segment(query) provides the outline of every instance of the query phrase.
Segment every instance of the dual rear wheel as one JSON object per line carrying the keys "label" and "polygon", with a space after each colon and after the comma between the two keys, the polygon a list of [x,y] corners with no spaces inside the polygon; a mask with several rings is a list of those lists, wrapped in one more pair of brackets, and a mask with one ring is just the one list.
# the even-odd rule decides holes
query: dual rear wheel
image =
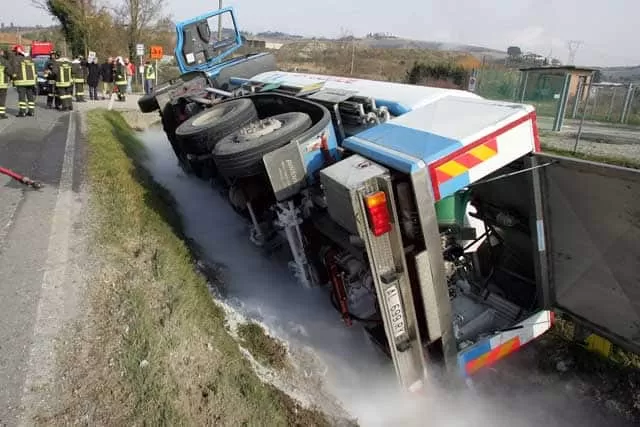
{"label": "dual rear wheel", "polygon": [[230,180],[260,175],[264,170],[262,159],[264,155],[291,142],[294,138],[311,127],[312,121],[308,114],[298,112],[284,113],[260,119],[251,99],[241,98],[223,102],[205,110],[187,119],[175,131],[176,138],[187,157],[201,159],[214,169],[213,174],[219,174],[224,178]]}

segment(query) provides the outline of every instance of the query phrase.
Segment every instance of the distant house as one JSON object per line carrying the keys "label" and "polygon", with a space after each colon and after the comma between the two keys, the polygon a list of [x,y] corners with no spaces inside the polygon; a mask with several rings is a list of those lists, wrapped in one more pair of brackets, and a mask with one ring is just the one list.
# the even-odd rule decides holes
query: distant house
{"label": "distant house", "polygon": [[27,50],[30,48],[31,40],[20,36],[19,34],[13,33],[4,33],[0,32],[0,48],[6,49],[10,49],[13,45],[19,44],[23,46]]}
{"label": "distant house", "polygon": [[[582,67],[570,66],[542,66],[540,67],[531,67],[519,68],[523,74],[519,91],[520,94],[524,93],[524,100],[540,101],[551,100],[557,95],[561,93],[565,77],[568,73],[570,77],[568,98],[573,98],[577,96],[581,81],[583,87],[591,83],[595,69]],[[587,91],[582,91],[582,98],[585,99],[587,95]]]}

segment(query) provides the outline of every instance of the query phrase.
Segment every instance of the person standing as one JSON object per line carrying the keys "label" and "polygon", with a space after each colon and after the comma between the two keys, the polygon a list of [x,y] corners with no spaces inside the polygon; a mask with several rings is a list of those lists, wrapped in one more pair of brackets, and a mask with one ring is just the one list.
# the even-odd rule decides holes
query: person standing
{"label": "person standing", "polygon": [[44,75],[47,80],[48,89],[47,98],[47,108],[54,108],[54,102],[56,95],[56,76],[54,71],[57,58],[59,57],[59,53],[56,51],[52,51],[50,54],[50,58],[45,65]]}
{"label": "person standing", "polygon": [[7,119],[8,117],[6,114],[6,100],[10,75],[9,74],[8,63],[6,59],[4,50],[0,49],[0,119]]}
{"label": "person standing", "polygon": [[77,58],[72,61],[72,73],[74,85],[75,90],[76,102],[85,102],[84,96],[85,96],[84,90],[85,78],[85,69],[82,56],[78,56]]}
{"label": "person standing", "polygon": [[100,80],[100,66],[97,61],[97,58],[92,57],[87,65],[87,82],[89,89],[90,100],[98,100],[98,92],[97,88]]}
{"label": "person standing", "polygon": [[56,107],[63,111],[70,111],[73,109],[72,102],[72,94],[73,90],[72,83],[72,68],[67,58],[61,58],[57,61],[56,78],[56,93],[58,94]]}
{"label": "person standing", "polygon": [[130,62],[129,58],[125,58],[124,63],[125,63],[127,80],[127,92],[125,93],[132,94],[133,90],[132,89],[132,83],[135,72],[135,68],[134,63]]}
{"label": "person standing", "polygon": [[114,79],[113,66],[114,66],[113,61],[113,57],[109,57],[105,63],[101,64],[101,77],[103,84],[103,99],[106,99],[110,97],[112,92],[112,87]]}
{"label": "person standing", "polygon": [[155,75],[156,71],[153,65],[150,61],[146,61],[144,70],[145,80],[145,94],[149,95],[153,92],[153,88],[155,80]]}
{"label": "person standing", "polygon": [[126,88],[127,84],[126,75],[126,67],[124,61],[121,57],[117,57],[116,63],[115,76],[115,84],[117,87],[118,96],[118,100],[125,101],[126,97]]}
{"label": "person standing", "polygon": [[35,65],[31,59],[27,58],[24,49],[19,45],[15,45],[12,49],[15,54],[13,58],[11,69],[13,84],[18,89],[19,103],[19,110],[18,117],[31,116],[35,115],[35,90],[37,75]]}

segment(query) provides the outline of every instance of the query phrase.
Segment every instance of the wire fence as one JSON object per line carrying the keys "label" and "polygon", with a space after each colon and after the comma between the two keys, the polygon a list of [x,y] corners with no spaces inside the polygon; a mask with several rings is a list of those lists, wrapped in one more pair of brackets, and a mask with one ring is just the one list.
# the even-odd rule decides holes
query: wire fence
{"label": "wire fence", "polygon": [[566,96],[566,107],[563,120],[581,119],[584,114],[584,120],[640,126],[640,90],[635,85],[627,83],[584,83],[584,79],[573,76],[567,81],[564,72],[536,72],[524,73],[519,70],[488,66],[479,70],[477,77],[476,93],[489,99],[520,102],[534,105],[542,127],[552,128],[559,110],[560,104],[563,99],[563,88],[568,85]]}
{"label": "wire fence", "polygon": [[583,96],[577,96],[570,100],[566,111],[565,118],[576,119],[580,119],[584,116],[585,120],[612,123],[632,125],[640,126],[640,92],[637,87],[631,84],[617,84],[595,83],[578,88]]}

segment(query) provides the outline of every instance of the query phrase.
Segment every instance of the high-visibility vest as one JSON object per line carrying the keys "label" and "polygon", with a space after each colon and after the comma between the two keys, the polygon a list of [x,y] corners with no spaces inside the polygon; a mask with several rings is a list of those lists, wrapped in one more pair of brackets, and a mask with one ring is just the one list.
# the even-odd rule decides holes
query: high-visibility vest
{"label": "high-visibility vest", "polygon": [[35,64],[30,59],[26,58],[21,58],[18,62],[19,68],[17,72],[13,81],[14,86],[34,86],[36,83],[36,71]]}
{"label": "high-visibility vest", "polygon": [[56,76],[56,87],[70,87],[72,83],[72,72],[71,65],[66,62],[62,62],[59,67],[59,70]]}
{"label": "high-visibility vest", "polygon": [[125,69],[122,65],[117,65],[116,68],[115,84],[119,86],[126,85],[127,85],[127,83]]}
{"label": "high-visibility vest", "polygon": [[145,68],[145,78],[148,80],[154,80],[155,78],[155,71],[153,65],[147,65]]}
{"label": "high-visibility vest", "polygon": [[72,69],[73,79],[74,83],[84,83],[84,71],[82,65],[79,63],[73,63],[72,65]]}
{"label": "high-visibility vest", "polygon": [[6,73],[6,68],[4,64],[0,63],[0,89],[7,89],[8,87],[8,81]]}

